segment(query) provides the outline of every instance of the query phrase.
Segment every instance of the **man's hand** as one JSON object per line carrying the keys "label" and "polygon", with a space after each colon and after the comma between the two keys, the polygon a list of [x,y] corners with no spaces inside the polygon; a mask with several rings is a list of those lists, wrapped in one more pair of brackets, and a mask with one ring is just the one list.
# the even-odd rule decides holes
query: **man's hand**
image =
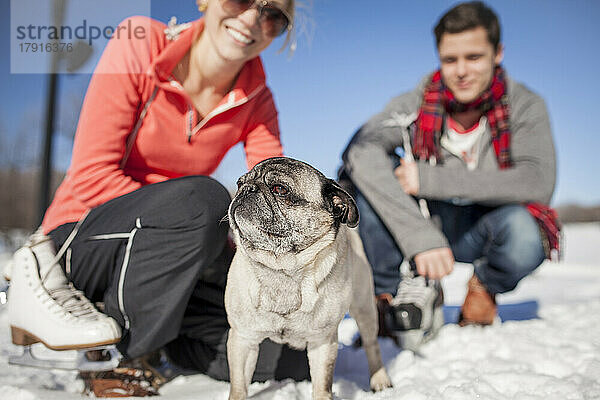
{"label": "man's hand", "polygon": [[425,251],[416,255],[414,259],[417,269],[419,275],[433,279],[439,279],[451,273],[453,269],[455,260],[452,252],[449,248],[445,247],[443,248],[437,248]]}
{"label": "man's hand", "polygon": [[402,187],[405,192],[410,195],[418,195],[420,187],[419,182],[419,178],[418,169],[416,163],[412,161],[408,161],[402,160],[401,165],[397,167],[394,171],[395,175]]}

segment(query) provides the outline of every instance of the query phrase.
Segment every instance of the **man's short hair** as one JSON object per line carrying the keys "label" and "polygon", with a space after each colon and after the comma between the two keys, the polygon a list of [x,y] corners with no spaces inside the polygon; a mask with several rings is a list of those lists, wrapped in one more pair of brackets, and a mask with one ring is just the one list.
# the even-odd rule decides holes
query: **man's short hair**
{"label": "man's short hair", "polygon": [[493,46],[496,51],[500,42],[500,26],[498,18],[494,11],[480,1],[472,1],[459,4],[448,11],[441,17],[434,29],[434,32],[438,49],[443,33],[458,33],[479,27],[483,27],[487,31],[488,40]]}

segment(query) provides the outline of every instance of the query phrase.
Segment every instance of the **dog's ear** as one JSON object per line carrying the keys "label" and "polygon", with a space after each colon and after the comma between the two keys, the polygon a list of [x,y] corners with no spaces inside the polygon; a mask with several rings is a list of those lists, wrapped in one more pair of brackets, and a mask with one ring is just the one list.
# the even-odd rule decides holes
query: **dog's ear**
{"label": "dog's ear", "polygon": [[338,183],[330,179],[328,179],[324,187],[323,194],[325,201],[328,205],[333,215],[339,222],[347,224],[349,227],[353,228],[357,226],[359,221],[359,213],[355,202],[351,195],[346,192]]}

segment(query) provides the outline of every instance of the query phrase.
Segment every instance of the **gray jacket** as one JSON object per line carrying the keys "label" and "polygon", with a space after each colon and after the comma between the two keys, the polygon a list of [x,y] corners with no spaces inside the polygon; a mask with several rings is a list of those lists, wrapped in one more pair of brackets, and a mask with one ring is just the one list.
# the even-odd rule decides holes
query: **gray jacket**
{"label": "gray jacket", "polygon": [[[510,203],[539,202],[548,204],[553,193],[556,176],[555,152],[547,110],[543,100],[524,86],[507,78],[507,89],[510,109],[511,153],[513,167],[500,171],[492,144],[489,126],[482,139],[478,167],[470,172],[462,160],[442,148],[443,164],[432,165],[424,161],[417,161],[420,184],[419,198],[476,203],[494,206]],[[377,114],[358,130],[343,154],[344,170],[354,184],[366,198],[385,224],[405,256],[411,258],[417,254],[430,249],[448,246],[448,242],[439,228],[421,215],[418,204],[412,196],[406,194],[393,174],[397,148],[403,147],[403,138],[409,138],[422,100],[423,91],[430,77],[426,77],[415,90],[393,98],[381,113]]]}

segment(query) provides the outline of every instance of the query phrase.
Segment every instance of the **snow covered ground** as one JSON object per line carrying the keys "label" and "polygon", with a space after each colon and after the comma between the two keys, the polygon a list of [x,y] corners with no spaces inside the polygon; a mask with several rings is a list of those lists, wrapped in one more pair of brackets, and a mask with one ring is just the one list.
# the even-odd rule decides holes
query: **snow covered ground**
{"label": "snow covered ground", "polygon": [[[470,399],[559,400],[600,399],[600,223],[568,225],[565,230],[566,248],[564,261],[557,263],[545,263],[531,276],[525,279],[514,292],[499,298],[500,305],[535,300],[539,303],[539,319],[498,323],[490,327],[460,327],[450,324],[445,326],[434,340],[423,346],[418,354],[397,349],[389,340],[380,340],[385,362],[393,382],[393,388],[377,394],[369,393],[366,360],[363,350],[355,350],[346,345],[355,333],[355,323],[345,319],[340,327],[340,348],[333,391],[337,399],[421,400],[430,399],[465,400]],[[7,365],[8,355],[21,351],[11,344],[6,306],[0,306],[0,398],[8,400],[60,400],[81,399],[82,383],[73,372],[41,370]],[[219,400],[227,398],[228,384],[200,375],[178,377],[160,390],[164,400]],[[285,381],[253,384],[250,389],[251,398],[258,400],[310,399],[311,383]],[[443,280],[447,305],[461,305],[465,292],[465,284],[472,271],[470,265],[458,264],[453,274]],[[0,267],[6,258],[0,253]]]}

